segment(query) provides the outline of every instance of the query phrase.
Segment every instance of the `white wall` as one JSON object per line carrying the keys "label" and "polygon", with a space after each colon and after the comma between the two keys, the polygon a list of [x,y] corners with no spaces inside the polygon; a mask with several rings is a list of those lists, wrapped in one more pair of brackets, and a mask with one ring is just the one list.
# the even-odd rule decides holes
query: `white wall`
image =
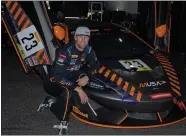
{"label": "white wall", "polygon": [[104,1],[104,5],[105,9],[115,11],[118,9],[118,11],[125,11],[129,13],[136,14],[137,14],[138,10],[138,1]]}

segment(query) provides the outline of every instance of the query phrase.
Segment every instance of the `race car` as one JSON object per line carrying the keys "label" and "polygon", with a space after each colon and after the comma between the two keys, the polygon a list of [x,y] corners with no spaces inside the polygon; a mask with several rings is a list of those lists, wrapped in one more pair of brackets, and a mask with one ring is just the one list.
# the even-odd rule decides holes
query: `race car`
{"label": "race car", "polygon": [[[89,83],[84,89],[89,97],[89,103],[84,105],[81,104],[78,94],[74,98],[74,103],[72,115],[79,120],[86,123],[102,127],[115,128],[148,128],[159,127],[172,124],[177,123],[186,119],[186,100],[184,91],[185,89],[185,80],[181,76],[182,74],[172,62],[169,56],[165,55],[161,52],[155,50],[150,46],[149,46],[138,37],[128,30],[119,25],[107,22],[92,21],[87,19],[66,19],[64,24],[68,25],[68,32],[69,42],[73,42],[74,31],[79,26],[87,26],[91,31],[90,45],[94,48],[98,59],[100,61],[101,67],[98,71],[97,75],[91,78]],[[42,7],[40,2],[33,2],[36,11],[39,19],[37,20],[39,27],[30,19],[21,7],[18,2],[11,1],[7,1],[3,4],[5,8],[2,20],[19,57],[22,65],[26,73],[31,69],[37,68],[37,72],[36,75],[42,75],[50,66],[55,55],[55,48],[52,44],[53,34],[47,22],[46,16],[43,12]],[[40,68],[44,68],[44,71],[40,70]],[[20,21],[16,20],[21,17]],[[60,38],[64,38],[63,34]]]}
{"label": "race car", "polygon": [[160,52],[154,50],[148,46],[136,36],[131,33],[121,26],[106,22],[101,22],[84,19],[68,19],[65,23],[67,24],[69,31],[70,42],[73,42],[74,31],[79,26],[87,26],[91,31],[90,45],[94,48],[98,59],[102,65],[96,76],[91,78],[89,83],[84,89],[90,98],[89,103],[85,105],[81,104],[78,95],[74,99],[73,111],[72,115],[81,121],[93,125],[112,128],[147,128],[158,127],[172,124],[186,119],[186,100],[184,92],[185,87],[180,84],[179,74],[176,70],[169,57]]}

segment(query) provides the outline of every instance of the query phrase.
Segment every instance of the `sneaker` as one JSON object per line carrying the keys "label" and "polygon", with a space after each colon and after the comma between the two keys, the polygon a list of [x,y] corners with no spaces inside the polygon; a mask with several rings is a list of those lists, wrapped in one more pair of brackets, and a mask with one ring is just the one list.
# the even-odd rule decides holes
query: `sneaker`
{"label": "sneaker", "polygon": [[66,121],[62,121],[61,120],[60,125],[54,125],[53,129],[54,128],[60,129],[59,130],[59,135],[68,135],[68,122]]}
{"label": "sneaker", "polygon": [[43,102],[43,103],[40,104],[38,110],[37,109],[38,113],[40,110],[40,112],[44,110],[45,109],[49,109],[51,106],[55,101],[55,99],[50,96],[47,96]]}

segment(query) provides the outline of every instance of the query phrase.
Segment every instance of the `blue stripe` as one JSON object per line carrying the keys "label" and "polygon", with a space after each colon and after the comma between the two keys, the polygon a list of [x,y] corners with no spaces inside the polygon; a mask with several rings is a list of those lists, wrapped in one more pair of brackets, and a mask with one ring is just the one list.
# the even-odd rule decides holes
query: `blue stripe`
{"label": "blue stripe", "polygon": [[131,97],[133,97],[129,94],[125,96],[121,96],[121,100],[123,101],[123,100]]}
{"label": "blue stripe", "polygon": [[131,100],[131,101],[126,104],[135,104],[140,103],[136,100]]}

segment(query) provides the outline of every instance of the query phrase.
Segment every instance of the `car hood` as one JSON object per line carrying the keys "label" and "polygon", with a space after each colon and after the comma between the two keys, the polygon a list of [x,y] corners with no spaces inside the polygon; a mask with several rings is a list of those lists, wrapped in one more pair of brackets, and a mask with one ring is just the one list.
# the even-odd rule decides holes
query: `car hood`
{"label": "car hood", "polygon": [[[116,59],[104,60],[100,60],[101,65],[102,64],[109,69],[114,72],[119,76],[123,78],[123,80],[127,81],[128,83],[133,85],[138,88],[144,93],[149,91],[149,89],[152,90],[156,90],[156,92],[166,92],[170,90],[171,90],[170,84],[169,84],[167,75],[166,74],[162,66],[161,65],[154,56],[150,55],[152,56],[135,57],[127,59]],[[132,65],[133,68],[130,67]]]}

